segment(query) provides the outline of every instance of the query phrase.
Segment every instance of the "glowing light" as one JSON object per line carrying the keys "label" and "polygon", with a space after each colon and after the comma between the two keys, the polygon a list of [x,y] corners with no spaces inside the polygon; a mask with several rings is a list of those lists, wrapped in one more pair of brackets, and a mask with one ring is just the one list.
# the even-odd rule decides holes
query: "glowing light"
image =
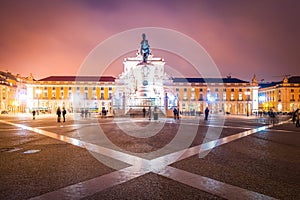
{"label": "glowing light", "polygon": [[278,105],[278,111],[282,111],[282,104],[280,102]]}
{"label": "glowing light", "polygon": [[259,96],[259,98],[258,98],[260,102],[265,102],[266,98],[265,96]]}

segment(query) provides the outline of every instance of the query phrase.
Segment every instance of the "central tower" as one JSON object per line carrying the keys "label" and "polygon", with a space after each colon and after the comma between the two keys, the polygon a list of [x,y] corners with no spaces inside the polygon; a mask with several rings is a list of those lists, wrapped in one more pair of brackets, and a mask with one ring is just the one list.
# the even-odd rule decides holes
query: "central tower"
{"label": "central tower", "polygon": [[137,50],[136,57],[131,57],[125,58],[123,62],[124,70],[115,81],[116,85],[113,97],[113,106],[115,111],[120,112],[120,114],[125,114],[131,109],[141,109],[144,107],[149,108],[147,107],[157,108],[164,112],[165,112],[164,105],[165,107],[164,81],[169,79],[165,73],[164,69],[165,61],[161,58],[157,58],[152,55],[148,41],[145,34],[142,34],[142,40],[140,43],[140,48]]}

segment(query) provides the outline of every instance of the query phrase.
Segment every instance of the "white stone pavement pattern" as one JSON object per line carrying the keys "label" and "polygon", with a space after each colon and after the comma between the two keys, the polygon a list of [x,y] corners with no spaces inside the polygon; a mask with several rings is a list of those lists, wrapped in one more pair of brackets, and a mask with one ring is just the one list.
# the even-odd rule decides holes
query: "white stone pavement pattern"
{"label": "white stone pavement pattern", "polygon": [[[150,160],[145,159],[132,155],[103,147],[80,140],[48,131],[23,125],[0,120],[3,123],[8,124],[46,136],[92,151],[126,163],[131,165],[131,166],[111,173],[69,186],[32,198],[33,199],[79,199],[90,196],[103,190],[128,181],[150,172],[155,173],[206,192],[227,199],[274,199],[274,198],[258,193],[241,188],[212,179],[181,170],[170,166],[169,165],[173,163],[204,152],[219,146],[272,127],[274,125],[268,125],[252,129],[226,137],[218,139],[176,152],[172,153]],[[278,124],[278,125],[287,122],[285,121]]]}

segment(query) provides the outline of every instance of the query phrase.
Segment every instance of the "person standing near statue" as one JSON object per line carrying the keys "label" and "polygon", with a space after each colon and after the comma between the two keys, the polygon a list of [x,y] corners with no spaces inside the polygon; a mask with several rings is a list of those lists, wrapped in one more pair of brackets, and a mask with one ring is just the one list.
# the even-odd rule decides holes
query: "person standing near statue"
{"label": "person standing near statue", "polygon": [[63,108],[62,114],[63,118],[63,122],[65,122],[65,119],[66,111],[64,107]]}
{"label": "person standing near statue", "polygon": [[57,122],[60,122],[61,120],[61,111],[60,107],[58,107],[56,112],[57,116]]}
{"label": "person standing near statue", "polygon": [[206,107],[205,112],[205,119],[203,120],[208,120],[209,111],[208,107]]}

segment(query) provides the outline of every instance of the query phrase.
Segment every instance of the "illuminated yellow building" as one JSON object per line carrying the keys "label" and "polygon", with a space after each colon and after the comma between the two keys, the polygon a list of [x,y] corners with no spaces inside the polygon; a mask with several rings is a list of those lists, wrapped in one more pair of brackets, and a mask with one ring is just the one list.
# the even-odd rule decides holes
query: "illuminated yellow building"
{"label": "illuminated yellow building", "polygon": [[[225,78],[173,78],[169,85],[164,86],[169,105],[176,105],[183,115],[198,115],[204,111],[207,106],[214,113],[226,113],[246,115],[259,111],[267,111],[270,109],[280,112],[291,112],[300,107],[300,77],[285,77],[282,82],[262,83],[258,84],[255,75],[251,82],[229,77]],[[64,107],[70,111],[78,112],[82,109],[89,109],[90,111],[99,112],[103,109],[112,113],[112,99],[115,89],[115,78],[111,76],[95,77],[87,76],[83,77],[69,76],[52,76],[38,80],[34,80],[32,75],[27,78],[21,78],[20,75],[14,76],[5,76],[2,74],[0,78],[0,111],[6,110],[10,112],[28,112],[34,109],[43,112],[55,112],[58,106]],[[168,107],[167,115],[172,115],[172,107]]]}
{"label": "illuminated yellow building", "polygon": [[172,88],[173,92],[179,100],[179,109],[183,115],[198,115],[203,112],[207,106],[214,113],[248,114],[248,115],[258,110],[258,85],[255,75],[252,81],[253,82],[249,82],[238,79],[229,77],[225,78],[174,78]]}
{"label": "illuminated yellow building", "polygon": [[[207,106],[214,113],[219,113],[244,114],[242,115],[250,114],[258,109],[258,86],[255,76],[251,83],[235,78],[228,77],[223,79],[211,78],[206,79],[198,78],[174,78],[171,86],[166,86],[171,93],[166,93],[170,104],[175,105],[173,101],[177,101],[176,106],[177,104],[182,115],[198,115],[204,111]],[[115,77],[92,77],[88,76],[84,77],[66,76],[51,76],[37,81],[31,80],[27,82],[27,107],[31,110],[33,109],[48,112],[55,112],[58,106],[64,107],[71,112],[78,112],[82,109],[88,108],[91,111],[98,112],[103,109],[107,110],[112,113],[111,107],[113,94],[115,86],[114,81]],[[172,107],[170,107],[169,114],[172,114]],[[80,110],[73,110],[78,107]]]}
{"label": "illuminated yellow building", "polygon": [[266,83],[261,83],[260,85],[259,96],[259,106],[260,110],[268,111],[268,110],[272,109],[277,112],[292,112],[296,110],[298,108],[300,108],[300,76],[295,76],[288,78],[286,75],[283,80],[283,81],[278,82]]}
{"label": "illuminated yellow building", "polygon": [[111,111],[111,100],[114,89],[114,82],[115,78],[110,76],[95,77],[93,76],[51,76],[36,81],[32,80],[27,82],[27,107],[31,110],[38,110],[42,112],[55,112],[58,106],[66,108],[69,112],[78,112],[83,109],[88,109],[91,111],[97,112],[101,109]]}
{"label": "illuminated yellow building", "polygon": [[16,98],[18,84],[17,86],[17,80],[15,76],[8,72],[0,72],[0,110],[3,111],[15,112],[19,112],[19,103]]}

